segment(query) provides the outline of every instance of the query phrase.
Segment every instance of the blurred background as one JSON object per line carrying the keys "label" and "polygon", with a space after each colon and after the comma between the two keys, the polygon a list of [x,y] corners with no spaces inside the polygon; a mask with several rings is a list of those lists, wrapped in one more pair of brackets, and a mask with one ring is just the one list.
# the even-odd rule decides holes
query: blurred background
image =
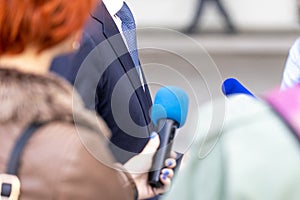
{"label": "blurred background", "polygon": [[[298,15],[297,0],[219,0],[221,2],[232,19],[233,23],[237,26],[239,30],[248,31],[274,31],[272,30],[281,31],[288,30],[297,28],[298,24]],[[182,29],[190,22],[196,9],[199,0],[127,0],[132,8],[133,8],[136,16],[137,23],[140,27],[147,26],[161,26],[176,29]],[[222,17],[219,16],[219,13],[213,1],[210,1],[205,7],[203,13],[203,28],[214,30],[219,30],[222,26]]]}
{"label": "blurred background", "polygon": [[[300,34],[299,16],[297,0],[220,0],[234,27],[234,31],[226,29],[226,22],[217,5],[215,0],[206,0],[202,14],[192,34],[186,32],[194,17],[200,0],[127,0],[133,11],[137,21],[138,33],[138,43],[140,58],[150,86],[153,98],[157,89],[163,85],[175,85],[183,88],[188,92],[190,99],[189,113],[187,123],[180,131],[186,134],[178,134],[175,143],[175,150],[185,153],[193,140],[198,124],[198,107],[208,101],[212,102],[218,96],[222,96],[221,89],[222,81],[229,77],[233,77],[237,79],[256,95],[260,97],[268,91],[280,85],[286,59],[288,55],[289,49]],[[221,120],[224,116],[218,116]]]}
{"label": "blurred background", "polygon": [[[299,24],[299,16],[297,4],[297,0],[220,0],[236,29],[236,33],[226,33],[224,19],[213,0],[208,0],[205,4],[195,33],[185,35],[201,45],[208,53],[217,67],[221,74],[222,79],[229,77],[234,77],[238,79],[250,89],[254,93],[258,95],[279,85],[281,80],[284,65],[289,49],[300,33]],[[138,33],[138,44],[141,49],[147,46],[151,45],[177,52],[178,50],[183,51],[188,55],[197,57],[200,54],[199,49],[191,47],[191,45],[187,44],[185,39],[181,39],[158,29],[148,29],[149,27],[164,28],[184,33],[184,29],[191,23],[200,0],[128,0],[128,2],[134,12],[137,21]],[[162,62],[171,67],[177,63],[167,54],[157,51],[151,51],[140,51],[140,55],[142,63]],[[205,67],[203,62],[198,58],[199,66]],[[205,97],[200,100],[207,101],[209,97]],[[183,65],[180,67],[184,68],[187,66]],[[194,74],[191,74],[191,80]]]}

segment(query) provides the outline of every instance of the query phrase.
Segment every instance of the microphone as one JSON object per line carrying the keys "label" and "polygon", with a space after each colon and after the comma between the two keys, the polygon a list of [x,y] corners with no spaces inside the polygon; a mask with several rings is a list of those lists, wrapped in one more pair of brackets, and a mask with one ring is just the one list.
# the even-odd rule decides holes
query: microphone
{"label": "microphone", "polygon": [[255,96],[245,87],[236,79],[232,78],[229,78],[225,80],[222,85],[222,91],[224,95],[229,96],[233,94],[245,94],[251,96],[255,98]]}
{"label": "microphone", "polygon": [[187,115],[189,101],[188,96],[185,91],[177,87],[173,86],[169,86],[160,88],[156,94],[154,102],[152,107],[151,114],[151,119],[157,131],[160,138],[160,145],[158,150],[154,156],[151,169],[149,173],[148,183],[153,187],[159,188],[163,185],[159,178],[161,170],[165,165],[164,164],[165,160],[170,157],[173,141],[175,135],[176,129],[182,127],[185,123]]}

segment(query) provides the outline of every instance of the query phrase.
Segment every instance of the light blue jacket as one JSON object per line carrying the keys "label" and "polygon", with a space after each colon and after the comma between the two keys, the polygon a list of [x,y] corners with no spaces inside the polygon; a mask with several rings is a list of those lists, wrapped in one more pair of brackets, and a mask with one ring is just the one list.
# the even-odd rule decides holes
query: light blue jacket
{"label": "light blue jacket", "polygon": [[221,99],[217,100],[214,104],[211,103],[204,106],[199,110],[200,114],[198,132],[198,136],[191,149],[188,155],[187,162],[183,168],[178,174],[174,181],[174,185],[163,200],[300,200],[300,143],[289,129],[273,111],[269,106],[262,102],[248,96],[238,95],[225,100]]}

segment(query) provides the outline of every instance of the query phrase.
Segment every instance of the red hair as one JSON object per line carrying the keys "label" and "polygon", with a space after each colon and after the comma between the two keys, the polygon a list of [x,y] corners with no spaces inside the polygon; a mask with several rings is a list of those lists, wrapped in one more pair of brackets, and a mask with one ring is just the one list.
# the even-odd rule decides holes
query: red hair
{"label": "red hair", "polygon": [[71,33],[80,29],[85,21],[89,13],[93,8],[95,0],[0,0],[0,55],[5,54],[17,54],[22,52],[29,45],[34,45],[41,51],[57,44],[69,37]]}

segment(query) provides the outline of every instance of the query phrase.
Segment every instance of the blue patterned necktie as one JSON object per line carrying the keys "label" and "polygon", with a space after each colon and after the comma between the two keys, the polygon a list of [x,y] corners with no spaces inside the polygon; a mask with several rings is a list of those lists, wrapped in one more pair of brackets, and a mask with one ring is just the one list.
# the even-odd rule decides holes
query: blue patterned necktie
{"label": "blue patterned necktie", "polygon": [[125,2],[124,1],[122,8],[118,11],[116,15],[121,19],[122,23],[122,29],[124,37],[125,37],[128,49],[141,80],[143,83],[142,79],[141,73],[142,75],[138,57],[137,43],[136,36],[136,26],[133,15],[132,14],[129,8]]}

